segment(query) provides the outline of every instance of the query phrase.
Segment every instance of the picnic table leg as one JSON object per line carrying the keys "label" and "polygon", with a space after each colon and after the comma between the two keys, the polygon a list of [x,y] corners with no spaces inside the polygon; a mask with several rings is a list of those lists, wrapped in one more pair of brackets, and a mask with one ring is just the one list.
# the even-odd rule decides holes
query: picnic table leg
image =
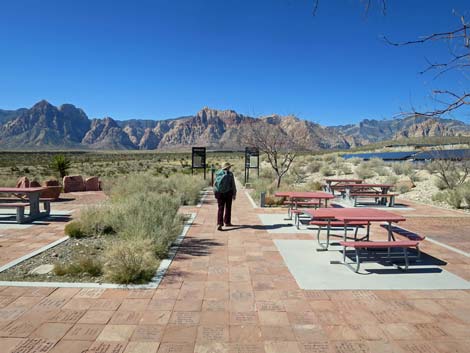
{"label": "picnic table leg", "polygon": [[331,226],[330,222],[332,221],[329,218],[327,221],[327,230],[326,241],[325,245],[322,244],[320,238],[321,226],[318,226],[317,239],[317,241],[320,247],[320,248],[315,249],[318,251],[327,251],[329,246],[330,230]]}
{"label": "picnic table leg", "polygon": [[39,192],[37,193],[30,193],[28,196],[30,204],[30,212],[29,217],[32,219],[38,218],[40,215],[40,200],[39,202],[40,197],[40,193]]}
{"label": "picnic table leg", "polygon": [[[393,235],[392,228],[392,224],[389,220],[387,223],[388,235],[388,241],[393,241],[395,240]],[[387,257],[390,258],[391,248],[388,248],[387,251]]]}

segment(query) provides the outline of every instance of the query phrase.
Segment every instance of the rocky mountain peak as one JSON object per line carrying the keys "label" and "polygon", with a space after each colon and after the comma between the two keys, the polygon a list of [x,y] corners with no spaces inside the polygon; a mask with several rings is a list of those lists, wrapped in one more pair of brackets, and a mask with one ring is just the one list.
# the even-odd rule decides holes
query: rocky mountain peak
{"label": "rocky mountain peak", "polygon": [[280,133],[286,135],[299,142],[300,148],[308,150],[336,148],[343,149],[383,140],[390,140],[395,138],[437,136],[470,135],[470,126],[458,120],[434,118],[415,116],[403,119],[379,120],[367,119],[355,124],[325,127],[311,121],[301,119],[293,115],[283,116],[275,114],[257,118],[242,115],[233,110],[221,110],[205,107],[194,115],[158,121],[134,119],[123,121],[116,121],[110,117],[90,120],[83,110],[71,104],[63,104],[57,108],[44,99],[29,109],[7,110],[0,110],[0,148],[23,148],[40,146],[62,148],[127,149],[187,149],[194,145],[205,146],[217,149],[243,149],[243,136],[253,131],[253,123],[266,126],[273,125],[280,129]]}

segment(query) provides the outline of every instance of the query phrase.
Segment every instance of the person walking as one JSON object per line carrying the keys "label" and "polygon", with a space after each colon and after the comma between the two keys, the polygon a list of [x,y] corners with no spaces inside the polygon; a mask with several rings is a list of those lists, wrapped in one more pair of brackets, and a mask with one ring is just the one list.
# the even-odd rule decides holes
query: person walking
{"label": "person walking", "polygon": [[236,200],[236,193],[237,193],[234,176],[230,170],[232,166],[231,164],[226,162],[223,165],[221,170],[217,171],[214,184],[214,194],[218,204],[217,225],[217,230],[221,231],[224,224],[227,226],[232,226],[231,221],[231,214],[232,200]]}

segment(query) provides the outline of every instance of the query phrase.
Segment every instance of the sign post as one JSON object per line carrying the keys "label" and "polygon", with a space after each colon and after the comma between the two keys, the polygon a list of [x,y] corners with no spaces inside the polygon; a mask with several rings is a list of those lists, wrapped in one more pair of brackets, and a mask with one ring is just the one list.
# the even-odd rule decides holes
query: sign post
{"label": "sign post", "polygon": [[192,150],[192,174],[194,174],[194,169],[203,169],[204,171],[204,179],[206,179],[206,148],[204,147],[193,147]]}
{"label": "sign post", "polygon": [[250,171],[250,169],[257,169],[257,174],[259,178],[259,149],[256,147],[246,147],[245,150],[245,184],[249,181]]}

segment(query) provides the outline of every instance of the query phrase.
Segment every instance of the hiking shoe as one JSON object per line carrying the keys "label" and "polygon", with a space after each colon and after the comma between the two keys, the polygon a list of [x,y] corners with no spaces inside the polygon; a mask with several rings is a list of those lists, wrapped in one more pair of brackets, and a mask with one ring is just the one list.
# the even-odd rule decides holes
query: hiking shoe
{"label": "hiking shoe", "polygon": [[224,225],[227,227],[233,227],[233,224],[229,223]]}
{"label": "hiking shoe", "polygon": [[222,231],[223,229],[222,230],[222,225],[218,225],[217,228],[218,231]]}

